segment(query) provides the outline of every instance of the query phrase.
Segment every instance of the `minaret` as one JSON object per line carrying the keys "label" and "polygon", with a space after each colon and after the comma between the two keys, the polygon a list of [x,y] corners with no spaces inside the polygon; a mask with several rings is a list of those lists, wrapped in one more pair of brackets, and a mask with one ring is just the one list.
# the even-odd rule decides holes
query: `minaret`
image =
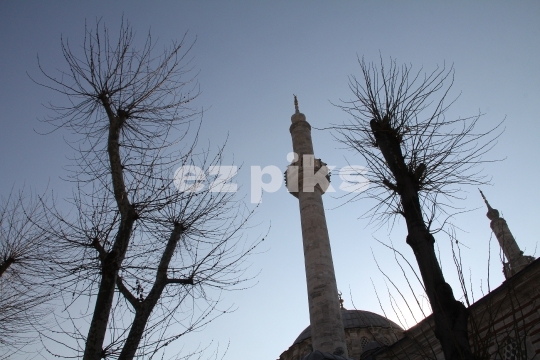
{"label": "minaret", "polygon": [[499,216],[499,211],[491,207],[481,190],[480,193],[488,209],[487,216],[491,221],[490,225],[508,262],[503,263],[503,271],[506,280],[520,271],[534,260],[534,257],[528,256],[524,256],[510,230],[506,221]]}
{"label": "minaret", "polygon": [[329,238],[322,198],[322,194],[328,189],[329,181],[328,169],[322,161],[314,158],[314,154],[311,135],[311,127],[307,121],[305,115],[299,112],[298,103],[295,95],[295,113],[291,118],[292,123],[290,129],[295,157],[292,164],[288,167],[286,174],[287,187],[292,194],[299,199],[306,276],[313,350],[324,353],[338,355],[344,358],[348,358],[344,331],[341,316],[339,299],[332,258]]}

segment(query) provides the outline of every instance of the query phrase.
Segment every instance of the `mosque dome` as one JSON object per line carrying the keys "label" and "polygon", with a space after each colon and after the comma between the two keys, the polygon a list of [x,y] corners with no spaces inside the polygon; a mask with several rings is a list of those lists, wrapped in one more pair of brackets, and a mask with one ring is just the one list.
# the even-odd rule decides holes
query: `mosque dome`
{"label": "mosque dome", "polygon": [[[402,331],[404,330],[400,326],[388,319],[382,316],[372,312],[360,310],[350,310],[342,309],[342,320],[344,329],[361,328],[390,328]],[[297,344],[311,337],[311,327],[307,326],[296,339],[293,344]]]}
{"label": "mosque dome", "polygon": [[[342,308],[341,312],[349,358],[354,359],[360,359],[362,354],[366,355],[374,351],[373,346],[375,344],[385,347],[391,345],[403,337],[404,330],[398,325],[385,317],[369,311],[357,310],[349,310]],[[301,359],[312,351],[311,342],[311,327],[307,326],[299,335],[289,349],[282,353],[278,360],[294,360]]]}

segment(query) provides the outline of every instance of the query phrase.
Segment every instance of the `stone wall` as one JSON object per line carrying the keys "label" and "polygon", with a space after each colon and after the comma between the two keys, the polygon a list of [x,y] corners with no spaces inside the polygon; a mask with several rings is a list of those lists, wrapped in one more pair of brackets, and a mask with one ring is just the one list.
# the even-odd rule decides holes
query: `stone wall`
{"label": "stone wall", "polygon": [[[479,300],[470,307],[471,315],[469,322],[470,341],[474,353],[478,359],[502,359],[506,360],[523,359],[540,359],[540,260],[536,260],[523,270],[507,280],[500,286]],[[433,332],[434,324],[433,320],[430,316],[406,331],[404,338],[391,346],[380,350],[372,355],[372,359],[406,359],[411,360],[444,359],[440,345]]]}

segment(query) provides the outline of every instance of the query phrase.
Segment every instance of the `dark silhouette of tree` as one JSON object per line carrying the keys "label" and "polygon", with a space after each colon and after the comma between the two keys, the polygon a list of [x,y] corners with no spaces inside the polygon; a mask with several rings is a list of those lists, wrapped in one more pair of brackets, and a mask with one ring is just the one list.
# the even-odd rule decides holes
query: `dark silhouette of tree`
{"label": "dark silhouette of tree", "polygon": [[[188,57],[192,44],[188,44],[185,37],[161,52],[156,52],[156,46],[150,34],[138,48],[131,26],[122,20],[118,39],[111,38],[107,28],[98,21],[95,31],[87,28],[82,50],[72,50],[67,40],[62,39],[62,50],[68,68],[55,75],[41,69],[47,81],[39,83],[68,97],[67,105],[48,105],[56,115],[45,120],[55,128],[72,132],[71,146],[76,152],[69,179],[76,187],[71,202],[73,209],[65,214],[58,205],[47,206],[48,233],[57,241],[55,265],[60,278],[58,285],[72,297],[66,307],[86,297],[89,302],[91,319],[86,333],[74,315],[69,318],[73,325],[69,332],[77,344],[62,343],[77,353],[83,352],[84,360],[150,358],[184,334],[200,328],[227,309],[217,309],[221,289],[239,289],[246,280],[246,257],[260,241],[247,241],[242,232],[251,213],[233,192],[220,192],[221,182],[192,181],[192,188],[179,191],[174,186],[174,170],[180,166],[197,166],[205,170],[220,167],[223,147],[218,147],[216,155],[210,156],[210,149],[196,152],[198,131],[189,131],[199,113],[188,105],[199,93]],[[169,330],[172,324],[181,324],[184,330]]]}
{"label": "dark silhouette of tree", "polygon": [[16,354],[24,352],[25,346],[31,343],[36,337],[35,329],[40,325],[46,325],[46,315],[50,310],[47,305],[54,292],[44,284],[39,277],[49,272],[47,246],[48,236],[36,223],[42,220],[43,215],[39,202],[35,201],[22,190],[18,193],[11,192],[8,197],[0,199],[0,359],[7,359]]}
{"label": "dark silhouette of tree", "polygon": [[448,92],[453,82],[453,69],[438,68],[433,72],[423,75],[421,70],[413,73],[411,65],[398,66],[393,59],[386,68],[381,58],[380,69],[372,63],[368,65],[363,59],[359,61],[362,73],[361,79],[350,76],[350,86],[355,98],[339,106],[354,118],[350,123],[333,127],[337,139],[351,149],[362,155],[368,165],[370,186],[367,191],[355,196],[376,199],[375,205],[367,212],[375,222],[391,221],[393,216],[400,215],[405,219],[408,232],[406,241],[413,250],[425,289],[433,311],[436,329],[435,333],[441,344],[446,359],[473,359],[467,331],[468,310],[461,302],[456,300],[451,287],[445,280],[434,250],[434,233],[442,229],[446,220],[438,222],[444,224],[435,229],[434,221],[440,213],[448,216],[451,211],[457,211],[451,202],[459,197],[461,186],[485,184],[487,180],[479,172],[478,165],[486,162],[482,157],[495,143],[494,129],[484,132],[476,132],[476,126],[480,116],[447,120],[445,114],[454,101],[446,103]]}

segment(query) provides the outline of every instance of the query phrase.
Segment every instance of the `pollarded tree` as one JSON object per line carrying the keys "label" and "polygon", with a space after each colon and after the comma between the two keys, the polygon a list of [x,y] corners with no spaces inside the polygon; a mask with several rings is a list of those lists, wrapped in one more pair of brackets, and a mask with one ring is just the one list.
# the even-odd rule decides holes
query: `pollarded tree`
{"label": "pollarded tree", "polygon": [[[198,329],[215,316],[219,298],[212,289],[236,289],[245,279],[245,261],[258,241],[247,243],[242,232],[250,213],[233,192],[227,192],[221,178],[229,180],[234,173],[229,167],[221,167],[222,146],[213,157],[207,151],[195,152],[198,131],[191,135],[189,129],[197,112],[187,105],[198,96],[198,86],[191,74],[187,57],[192,44],[186,44],[185,38],[157,54],[151,35],[138,49],[130,25],[122,22],[118,39],[112,39],[106,27],[98,22],[95,30],[86,29],[82,51],[74,51],[64,39],[61,46],[68,68],[57,75],[41,70],[48,81],[41,84],[66,96],[69,101],[66,106],[49,105],[56,115],[45,120],[57,129],[69,130],[74,137],[71,143],[76,152],[70,179],[76,186],[71,203],[73,210],[67,214],[58,206],[47,207],[49,234],[57,240],[55,264],[60,281],[58,285],[72,296],[72,304],[86,297],[93,308],[88,329],[82,329],[74,316],[70,317],[72,328],[66,330],[77,340],[76,344],[63,343],[74,351],[83,353],[84,360],[108,358],[131,359],[135,357],[150,358],[185,333]],[[221,177],[201,191],[204,184],[196,179],[179,191],[173,185],[175,168],[204,169]],[[191,180],[197,174],[188,171]]]}
{"label": "pollarded tree", "polygon": [[476,132],[475,127],[480,116],[450,120],[444,117],[453,100],[448,105],[445,101],[453,80],[453,69],[438,69],[424,76],[421,70],[413,73],[411,65],[398,66],[394,59],[386,69],[381,58],[380,68],[373,64],[366,64],[363,59],[359,61],[362,73],[360,79],[350,76],[350,86],[355,98],[339,106],[354,118],[349,124],[334,127],[338,141],[362,155],[368,165],[369,172],[366,176],[370,181],[370,188],[359,196],[375,199],[376,203],[368,212],[375,221],[386,221],[397,215],[404,217],[408,232],[406,240],[413,250],[434,316],[436,336],[440,341],[446,359],[472,359],[467,329],[468,311],[463,304],[455,299],[452,289],[445,280],[434,250],[435,234],[434,222],[441,213],[447,215],[450,202],[458,196],[462,185],[480,185],[487,181],[479,174],[478,165],[486,161],[481,158],[494,144],[496,136],[492,136],[494,129],[487,132]]}
{"label": "pollarded tree", "polygon": [[17,194],[12,191],[7,198],[0,198],[0,359],[7,359],[16,354],[24,351],[24,347],[36,339],[35,329],[40,325],[45,325],[44,320],[50,310],[47,305],[54,292],[44,282],[42,277],[49,273],[49,255],[46,250],[49,239],[45,231],[38,225],[42,220],[43,215],[40,204],[22,191]]}

